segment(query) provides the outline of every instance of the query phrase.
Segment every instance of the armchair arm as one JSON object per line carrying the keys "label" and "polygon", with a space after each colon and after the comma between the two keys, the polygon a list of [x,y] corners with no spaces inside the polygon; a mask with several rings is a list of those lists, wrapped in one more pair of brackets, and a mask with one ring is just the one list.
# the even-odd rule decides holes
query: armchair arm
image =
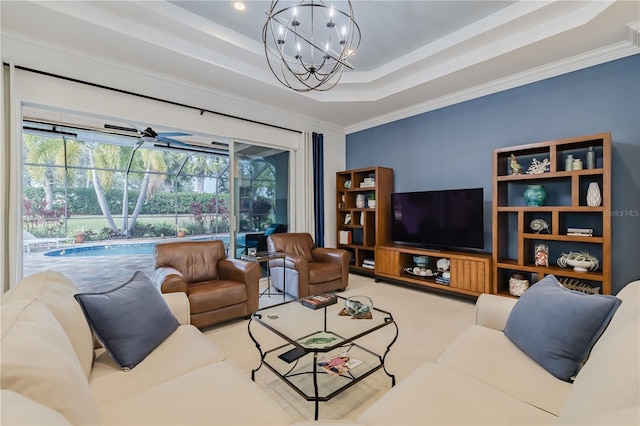
{"label": "armchair arm", "polygon": [[481,294],[476,303],[476,324],[479,325],[501,331],[503,331],[509,316],[511,310],[517,301],[517,299],[502,296],[487,294]]}
{"label": "armchair arm", "polygon": [[176,317],[181,325],[186,325],[190,324],[190,306],[189,301],[185,293],[181,292],[174,292],[170,293],[166,293],[162,295],[174,316]]}
{"label": "armchair arm", "polygon": [[286,258],[282,259],[275,259],[269,261],[269,266],[273,268],[274,267],[284,267],[288,269],[295,269],[299,274],[303,274],[308,277],[309,265],[309,261],[301,256],[290,254],[285,253]]}
{"label": "armchair arm", "polygon": [[162,293],[181,292],[186,293],[187,289],[187,284],[181,272],[174,268],[168,267],[160,267],[154,271],[154,282],[161,291]]}
{"label": "armchair arm", "polygon": [[221,279],[245,283],[247,286],[249,292],[255,292],[257,295],[259,282],[262,271],[259,265],[254,262],[243,261],[238,259],[223,259],[218,262],[218,270]]}
{"label": "armchair arm", "polygon": [[348,266],[350,259],[350,253],[346,250],[334,248],[327,248],[317,247],[312,250],[312,254],[314,261],[326,263],[341,263]]}

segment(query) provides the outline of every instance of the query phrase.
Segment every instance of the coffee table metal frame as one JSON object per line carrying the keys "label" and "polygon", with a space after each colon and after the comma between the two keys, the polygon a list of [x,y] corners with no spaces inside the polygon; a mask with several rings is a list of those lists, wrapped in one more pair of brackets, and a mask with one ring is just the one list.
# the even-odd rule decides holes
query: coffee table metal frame
{"label": "coffee table metal frame", "polygon": [[[251,379],[255,382],[255,373],[264,365],[306,400],[315,402],[314,420],[318,420],[319,402],[326,402],[380,369],[391,378],[391,386],[395,386],[395,376],[386,369],[385,359],[398,336],[398,328],[391,313],[374,307],[372,311],[373,316],[382,315],[381,319],[374,321],[366,319],[353,319],[349,316],[340,317],[345,321],[370,322],[371,327],[360,327],[351,335],[342,335],[332,332],[327,326],[327,314],[335,315],[344,305],[346,298],[337,295],[337,304],[314,310],[302,305],[302,298],[257,310],[252,316],[248,324],[248,333],[260,354],[260,365],[251,371]],[[362,355],[370,356],[369,361],[356,367],[357,376],[351,371],[336,377],[331,377],[331,380],[340,380],[343,385],[334,385],[335,389],[325,395],[321,395],[319,389],[319,376],[329,374],[318,366],[318,355],[344,348],[347,353],[352,350]],[[395,326],[395,334],[382,354],[375,352],[356,342],[359,339],[387,326]],[[285,343],[265,351],[250,329],[254,321],[266,328],[283,339]],[[302,335],[292,334],[296,331],[284,331],[278,327],[274,321],[320,321],[322,329]],[[304,340],[319,333],[328,333],[336,338],[336,341],[323,347],[312,347],[304,344]],[[291,367],[283,371],[283,362],[277,356],[295,348],[304,351],[304,355],[290,363]],[[288,304],[300,304],[303,310],[309,310],[301,315],[307,318],[290,318],[280,316]],[[293,382],[294,378],[311,374],[313,382],[313,392],[307,392]]]}
{"label": "coffee table metal frame", "polygon": [[[259,294],[259,298],[266,294],[270,297],[271,295],[271,273],[270,260],[279,259],[285,259],[287,254],[276,252],[269,252],[263,251],[261,252],[257,252],[254,254],[241,254],[241,260],[255,262],[259,264],[266,263],[267,265],[267,288],[263,292]],[[283,296],[283,301],[286,301],[286,272],[283,276],[283,288],[282,292]]]}

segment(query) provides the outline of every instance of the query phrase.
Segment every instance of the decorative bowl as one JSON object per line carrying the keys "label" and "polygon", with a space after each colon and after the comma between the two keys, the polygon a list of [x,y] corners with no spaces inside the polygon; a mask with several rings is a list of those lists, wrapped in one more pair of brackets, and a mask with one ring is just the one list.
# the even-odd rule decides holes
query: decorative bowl
{"label": "decorative bowl", "polygon": [[413,261],[417,266],[422,267],[426,267],[429,261],[429,257],[427,256],[414,256],[413,259]]}
{"label": "decorative bowl", "polygon": [[595,269],[597,267],[597,263],[592,261],[582,261],[570,260],[566,260],[566,264],[573,267],[574,271],[579,272],[587,272],[587,271]]}
{"label": "decorative bowl", "polygon": [[450,267],[450,260],[446,258],[442,258],[437,261],[436,265],[438,269],[438,271],[448,271]]}
{"label": "decorative bowl", "polygon": [[345,304],[345,308],[350,315],[355,316],[361,316],[369,313],[373,307],[373,302],[369,297],[365,296],[353,296],[346,299]]}

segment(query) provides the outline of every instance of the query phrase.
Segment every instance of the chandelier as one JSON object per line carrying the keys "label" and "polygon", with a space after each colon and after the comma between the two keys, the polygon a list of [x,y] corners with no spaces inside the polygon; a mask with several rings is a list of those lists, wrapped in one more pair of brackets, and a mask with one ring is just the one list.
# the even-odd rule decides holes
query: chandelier
{"label": "chandelier", "polygon": [[275,77],[284,85],[298,92],[325,91],[334,87],[341,78],[344,67],[353,68],[347,60],[360,45],[360,30],[354,19],[351,1],[347,0],[344,11],[332,6],[328,6],[321,0],[304,0],[297,2],[282,2],[289,5],[280,5],[281,1],[273,0],[267,13],[267,20],[263,29],[263,41],[268,64]]}

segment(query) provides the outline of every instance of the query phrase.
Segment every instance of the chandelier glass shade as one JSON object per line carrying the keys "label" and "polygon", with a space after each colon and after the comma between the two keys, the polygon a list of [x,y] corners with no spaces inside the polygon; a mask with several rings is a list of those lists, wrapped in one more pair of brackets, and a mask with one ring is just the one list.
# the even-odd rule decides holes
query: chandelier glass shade
{"label": "chandelier glass shade", "polygon": [[263,29],[263,41],[268,64],[275,77],[284,85],[298,92],[325,91],[334,87],[341,78],[344,67],[353,68],[347,60],[356,50],[360,43],[360,30],[354,18],[351,0],[335,2],[344,5],[343,10],[318,0],[288,1],[273,0],[267,14],[267,20]]}

